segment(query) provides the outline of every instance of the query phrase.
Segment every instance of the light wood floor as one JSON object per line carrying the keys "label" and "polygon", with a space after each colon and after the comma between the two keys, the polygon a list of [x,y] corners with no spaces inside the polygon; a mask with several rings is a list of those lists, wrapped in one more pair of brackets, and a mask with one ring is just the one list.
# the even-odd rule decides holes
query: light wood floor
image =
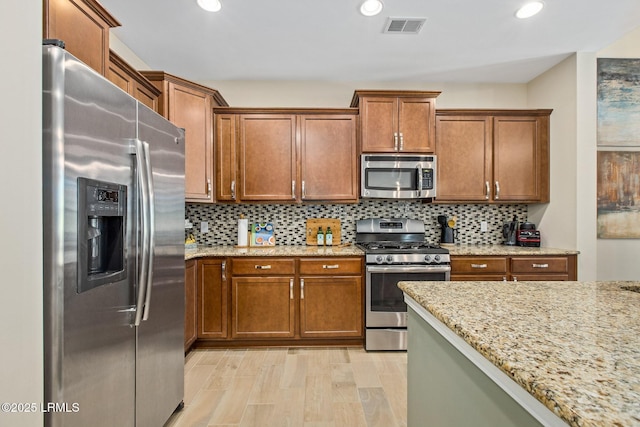
{"label": "light wood floor", "polygon": [[261,426],[318,427],[322,426],[369,427],[406,427],[407,401],[406,397],[407,355],[403,352],[366,352],[361,348],[270,348],[261,349],[195,350],[188,354],[185,365],[185,408],[168,420],[167,427],[220,426]]}

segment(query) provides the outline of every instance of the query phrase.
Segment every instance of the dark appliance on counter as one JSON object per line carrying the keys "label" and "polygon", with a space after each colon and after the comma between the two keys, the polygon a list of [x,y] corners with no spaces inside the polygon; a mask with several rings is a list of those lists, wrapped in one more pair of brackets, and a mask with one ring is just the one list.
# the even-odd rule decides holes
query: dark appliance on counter
{"label": "dark appliance on counter", "polygon": [[437,159],[435,155],[407,155],[377,154],[362,154],[361,159],[361,198],[391,199],[431,199],[436,197]]}
{"label": "dark appliance on counter", "polygon": [[540,231],[536,229],[536,225],[532,223],[526,222],[520,224],[517,236],[517,245],[525,247],[540,247]]}
{"label": "dark appliance on counter", "polygon": [[43,247],[44,402],[79,406],[79,411],[48,411],[43,414],[45,427],[122,426],[162,426],[183,403],[184,391],[184,132],[101,76],[55,44],[42,47],[43,81]]}
{"label": "dark appliance on counter", "polygon": [[509,222],[504,222],[502,232],[504,240],[503,245],[515,246],[517,243],[517,236],[519,229],[519,224],[515,215],[514,214],[513,220]]}
{"label": "dark appliance on counter", "polygon": [[416,219],[398,218],[385,219],[379,218],[371,218],[356,221],[356,242],[365,252],[366,275],[365,286],[365,350],[407,350],[407,306],[404,300],[403,293],[396,285],[401,281],[446,281],[450,279],[450,258],[448,250],[425,242],[424,222]]}
{"label": "dark appliance on counter", "polygon": [[448,226],[448,218],[444,215],[440,215],[436,218],[441,227],[441,238],[440,243],[455,243],[455,239],[458,235],[458,230]]}

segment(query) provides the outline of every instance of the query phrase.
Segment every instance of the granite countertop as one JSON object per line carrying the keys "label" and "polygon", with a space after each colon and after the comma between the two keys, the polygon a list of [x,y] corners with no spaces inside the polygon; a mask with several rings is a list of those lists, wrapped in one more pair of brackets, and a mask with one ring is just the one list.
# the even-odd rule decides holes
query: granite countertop
{"label": "granite countertop", "polygon": [[542,256],[565,255],[577,255],[580,251],[563,249],[543,247],[529,247],[498,245],[469,245],[447,244],[441,244],[442,247],[448,249],[451,255],[464,256],[462,255],[473,256],[516,256],[520,255],[525,256]]}
{"label": "granite countertop", "polygon": [[323,247],[299,245],[300,246],[279,245],[271,247],[252,247],[242,248],[234,246],[199,246],[197,250],[193,250],[185,251],[185,260],[204,257],[248,256],[316,256],[320,257],[333,256],[363,256],[364,252],[354,245],[327,246]]}
{"label": "granite countertop", "polygon": [[640,293],[622,289],[623,285],[640,291],[640,282],[475,282],[401,282],[399,286],[402,290],[516,382],[565,421],[573,426],[640,426]]}
{"label": "granite countertop", "polygon": [[[278,245],[271,247],[255,247],[241,248],[229,245],[209,246],[199,245],[197,250],[189,250],[185,252],[185,260],[204,257],[225,256],[362,256],[365,252],[352,244],[341,246],[324,247],[300,245]],[[543,247],[539,248],[498,245],[472,245],[442,244],[441,246],[449,250],[451,255],[456,256],[468,255],[473,256],[500,256],[535,255],[542,256],[565,255],[574,255],[579,253],[578,251]]]}

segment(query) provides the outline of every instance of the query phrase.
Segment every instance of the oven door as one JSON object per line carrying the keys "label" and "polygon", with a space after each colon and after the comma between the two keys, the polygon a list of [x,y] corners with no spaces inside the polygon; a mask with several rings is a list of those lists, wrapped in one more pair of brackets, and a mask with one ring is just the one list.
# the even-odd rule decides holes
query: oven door
{"label": "oven door", "polygon": [[366,327],[406,327],[407,307],[403,297],[403,291],[396,285],[402,281],[444,281],[450,279],[450,266],[446,265],[438,266],[412,266],[408,265],[390,266],[371,265],[366,267],[366,299],[365,303],[366,309],[365,317]]}

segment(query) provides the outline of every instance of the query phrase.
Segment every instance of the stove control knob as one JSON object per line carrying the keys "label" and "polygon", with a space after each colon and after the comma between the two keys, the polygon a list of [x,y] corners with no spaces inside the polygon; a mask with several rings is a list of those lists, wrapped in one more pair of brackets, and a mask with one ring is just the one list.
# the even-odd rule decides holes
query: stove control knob
{"label": "stove control knob", "polygon": [[428,263],[432,261],[431,256],[432,255],[427,254],[427,256],[426,254],[424,258],[425,262],[427,262]]}
{"label": "stove control knob", "polygon": [[387,255],[386,259],[387,263],[392,263],[393,261],[393,256],[391,255]]}
{"label": "stove control knob", "polygon": [[378,264],[382,264],[383,260],[383,257],[381,255],[377,255],[375,259]]}
{"label": "stove control knob", "polygon": [[440,259],[440,255],[435,255],[434,260],[435,262],[439,262],[441,258]]}

